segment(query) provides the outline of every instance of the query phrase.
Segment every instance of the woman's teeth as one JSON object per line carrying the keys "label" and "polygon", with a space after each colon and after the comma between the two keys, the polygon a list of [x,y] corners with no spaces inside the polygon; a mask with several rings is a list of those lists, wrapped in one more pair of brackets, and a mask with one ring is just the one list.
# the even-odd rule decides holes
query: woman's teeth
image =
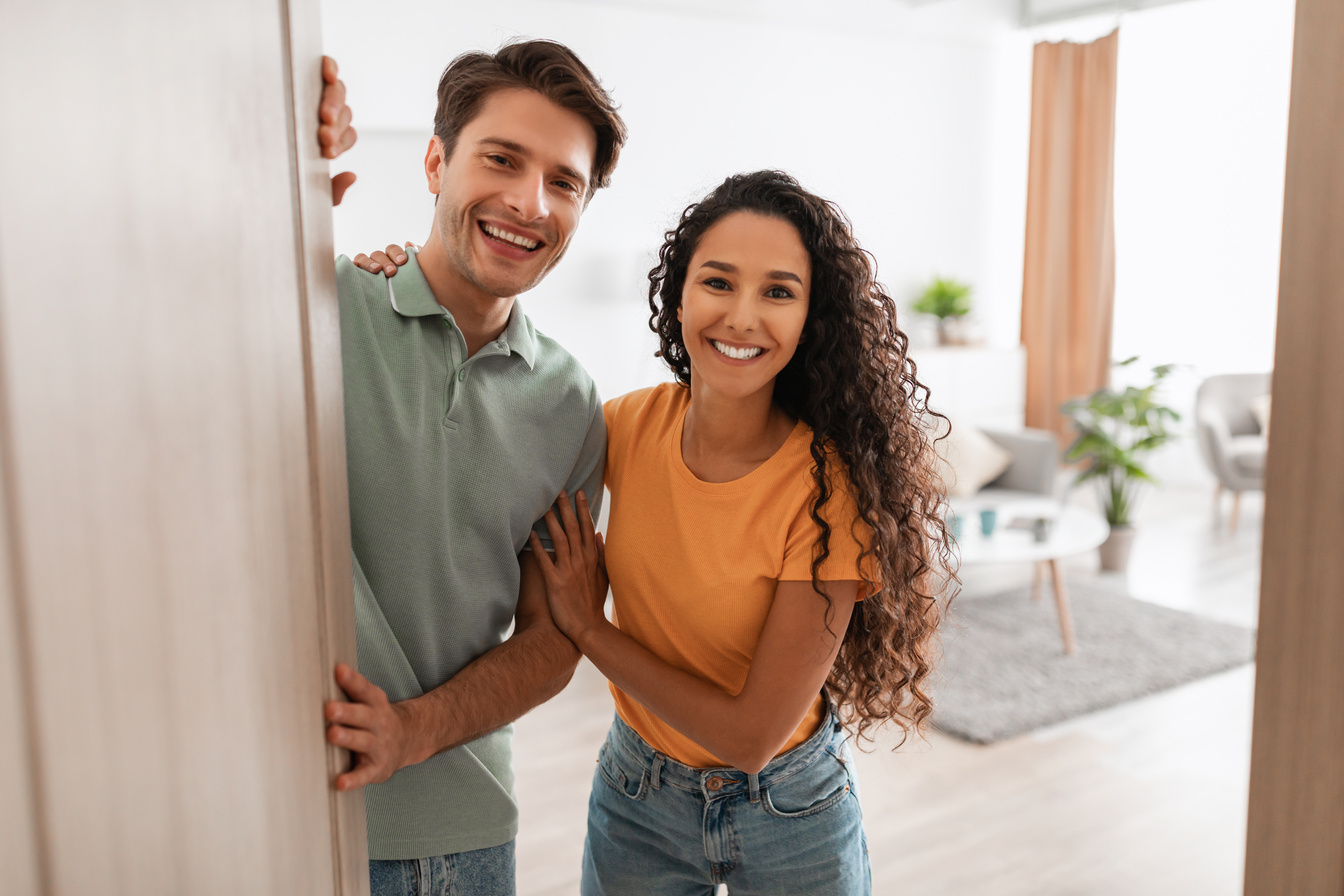
{"label": "woman's teeth", "polygon": [[538,241],[526,238],[520,235],[510,233],[487,223],[482,223],[481,227],[487,234],[497,239],[517,245],[528,250],[532,250],[541,245]]}
{"label": "woman's teeth", "polygon": [[744,360],[754,358],[764,350],[760,347],[736,348],[715,340],[711,340],[712,345],[721,353],[728,357],[739,360]]}

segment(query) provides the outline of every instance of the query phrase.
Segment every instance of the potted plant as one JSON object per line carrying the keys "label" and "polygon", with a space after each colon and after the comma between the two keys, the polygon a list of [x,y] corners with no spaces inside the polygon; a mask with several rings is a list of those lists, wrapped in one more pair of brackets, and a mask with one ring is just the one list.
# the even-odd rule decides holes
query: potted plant
{"label": "potted plant", "polygon": [[[1162,382],[1176,367],[1172,363],[1152,368],[1153,380],[1143,387],[1129,386],[1122,390],[1103,388],[1085,398],[1066,403],[1062,409],[1078,429],[1078,436],[1065,453],[1065,461],[1088,461],[1088,468],[1075,480],[1074,486],[1086,481],[1097,481],[1103,510],[1111,535],[1101,547],[1101,567],[1106,570],[1124,570],[1135,533],[1131,521],[1136,498],[1143,485],[1157,482],[1144,465],[1149,454],[1175,437],[1166,425],[1181,418],[1176,411],[1158,402],[1156,394]],[[1137,355],[1114,365],[1125,368],[1137,361]]]}
{"label": "potted plant", "polygon": [[938,336],[940,345],[954,344],[960,341],[954,331],[955,323],[968,314],[971,309],[970,298],[971,286],[949,278],[937,277],[916,299],[911,307],[914,312],[935,316],[938,320]]}

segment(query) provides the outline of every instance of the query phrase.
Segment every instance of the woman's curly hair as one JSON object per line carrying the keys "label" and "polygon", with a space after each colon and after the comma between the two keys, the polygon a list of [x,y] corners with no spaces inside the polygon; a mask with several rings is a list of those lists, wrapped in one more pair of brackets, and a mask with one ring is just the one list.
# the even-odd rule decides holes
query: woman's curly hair
{"label": "woman's curly hair", "polygon": [[791,222],[808,252],[812,269],[809,308],[799,348],[775,381],[774,403],[811,427],[815,491],[810,514],[820,529],[811,564],[813,586],[820,592],[818,572],[830,553],[831,527],[821,512],[841,479],[831,467],[837,458],[847,474],[860,517],[873,536],[860,558],[868,596],[857,603],[826,687],[844,722],[862,738],[886,720],[895,720],[906,733],[921,729],[933,706],[924,686],[936,652],[935,633],[942,614],[938,598],[957,580],[952,567],[944,487],[934,471],[930,416],[946,420],[928,408],[929,390],[916,377],[916,365],[908,356],[908,338],[897,326],[895,304],[875,279],[875,260],[856,243],[849,220],[834,204],[808,193],[791,176],[775,170],[730,176],[701,201],[686,208],[674,229],[668,231],[649,279],[650,327],[660,336],[660,354],[683,385],[691,386],[691,368],[677,315],[691,257],[706,230],[731,212],[749,212]]}

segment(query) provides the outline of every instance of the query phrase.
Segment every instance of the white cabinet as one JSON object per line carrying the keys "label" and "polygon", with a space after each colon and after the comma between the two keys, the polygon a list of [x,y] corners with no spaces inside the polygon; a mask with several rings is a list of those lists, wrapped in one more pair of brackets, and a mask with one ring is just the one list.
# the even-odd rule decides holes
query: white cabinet
{"label": "white cabinet", "polygon": [[1026,352],[1022,346],[1009,348],[956,346],[952,347],[924,346],[911,348],[910,354],[917,366],[917,376],[930,390],[930,407],[959,421],[983,428],[1017,430],[1024,426]]}

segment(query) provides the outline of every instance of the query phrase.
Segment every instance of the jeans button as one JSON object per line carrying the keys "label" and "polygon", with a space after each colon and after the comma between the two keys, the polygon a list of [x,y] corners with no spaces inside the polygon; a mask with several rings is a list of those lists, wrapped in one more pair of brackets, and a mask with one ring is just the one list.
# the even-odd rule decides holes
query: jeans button
{"label": "jeans button", "polygon": [[725,782],[720,776],[711,776],[705,783],[706,788],[711,791],[716,792],[722,788]]}

